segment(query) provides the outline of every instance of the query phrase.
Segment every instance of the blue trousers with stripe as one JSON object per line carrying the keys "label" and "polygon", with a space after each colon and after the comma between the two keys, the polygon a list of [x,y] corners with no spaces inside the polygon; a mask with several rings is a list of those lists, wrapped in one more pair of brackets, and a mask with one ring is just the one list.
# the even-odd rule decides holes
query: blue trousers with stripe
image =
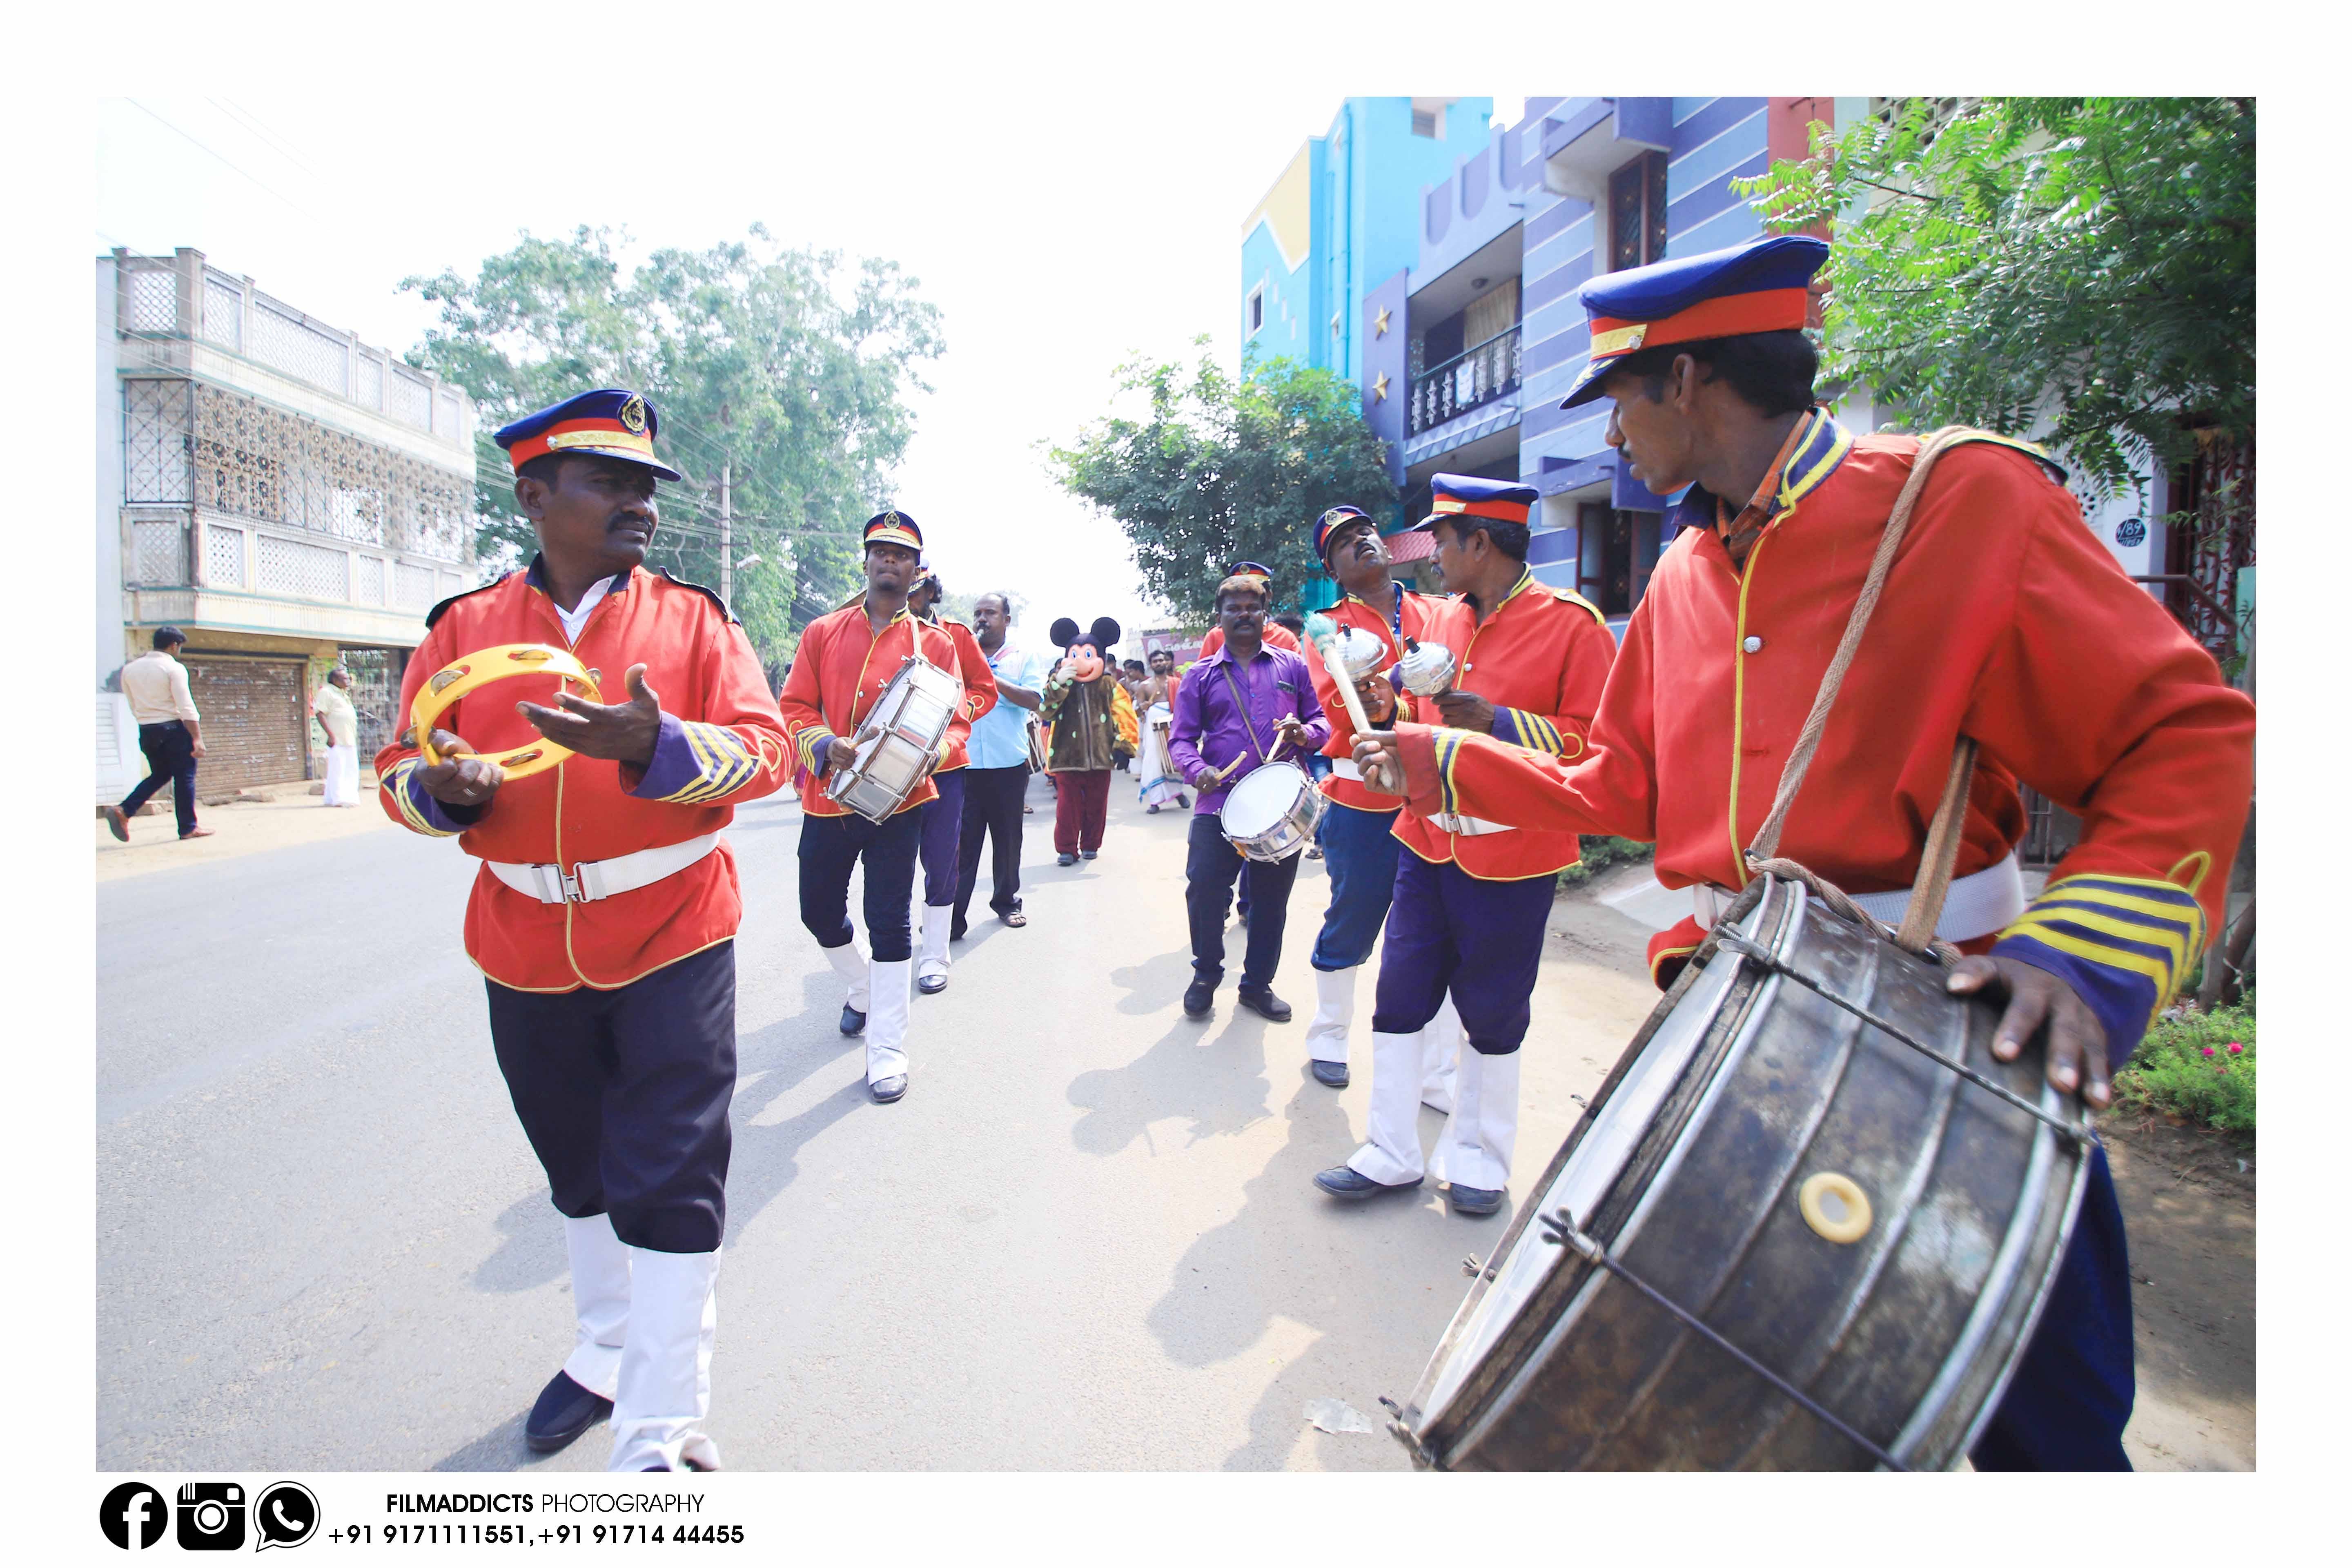
{"label": "blue trousers with stripe", "polygon": [[1430,1022],[1450,992],[1471,1047],[1485,1055],[1506,1055],[1518,1050],[1529,1024],[1531,994],[1538,968],[1557,879],[1550,874],[1507,881],[1475,879],[1454,863],[1433,864],[1400,846],[1378,983],[1372,1029],[1379,1033],[1412,1033]]}

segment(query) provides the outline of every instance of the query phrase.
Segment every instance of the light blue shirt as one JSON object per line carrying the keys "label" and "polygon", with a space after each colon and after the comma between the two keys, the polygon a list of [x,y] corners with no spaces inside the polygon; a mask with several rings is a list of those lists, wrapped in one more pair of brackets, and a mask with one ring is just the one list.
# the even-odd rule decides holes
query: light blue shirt
{"label": "light blue shirt", "polygon": [[[975,768],[999,768],[1027,765],[1028,754],[1025,726],[1032,711],[1003,700],[973,724],[968,743],[969,766]],[[988,659],[992,672],[998,679],[1034,691],[1040,688],[1050,668],[1009,641]]]}

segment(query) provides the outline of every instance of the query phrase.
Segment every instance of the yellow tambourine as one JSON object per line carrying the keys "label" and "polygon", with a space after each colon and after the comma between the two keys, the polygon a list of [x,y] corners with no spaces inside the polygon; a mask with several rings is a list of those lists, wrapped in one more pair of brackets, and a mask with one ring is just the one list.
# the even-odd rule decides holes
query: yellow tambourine
{"label": "yellow tambourine", "polygon": [[[427,767],[447,761],[432,748],[429,739],[436,721],[452,704],[473,690],[505,678],[550,673],[581,688],[587,700],[602,702],[601,693],[592,673],[568,652],[546,645],[505,645],[484,649],[455,661],[432,676],[419,690],[412,710],[415,741]],[[573,754],[571,749],[541,738],[503,755],[481,757],[501,768],[509,780],[524,778],[557,766]]]}

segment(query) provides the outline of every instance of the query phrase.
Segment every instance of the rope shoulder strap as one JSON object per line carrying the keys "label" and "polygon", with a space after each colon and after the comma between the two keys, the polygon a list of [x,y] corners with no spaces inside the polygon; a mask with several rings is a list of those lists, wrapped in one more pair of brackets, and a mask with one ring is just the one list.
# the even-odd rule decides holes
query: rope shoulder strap
{"label": "rope shoulder strap", "polygon": [[[1777,875],[1801,882],[1840,914],[1868,930],[1884,930],[1836,886],[1778,852],[1787,818],[1820,744],[1830,714],[1875,608],[1918,501],[1938,460],[1956,446],[2001,438],[1968,426],[1946,426],[1926,437],[1890,513],[1855,605],[1781,775],[1772,806],[1745,854],[1750,872]],[[1895,939],[1906,948],[1956,959],[1958,951],[1932,936],[1948,889],[1960,840],[1966,797],[1979,743],[1965,735],[1957,743],[1944,794],[1929,829],[1906,917]]]}

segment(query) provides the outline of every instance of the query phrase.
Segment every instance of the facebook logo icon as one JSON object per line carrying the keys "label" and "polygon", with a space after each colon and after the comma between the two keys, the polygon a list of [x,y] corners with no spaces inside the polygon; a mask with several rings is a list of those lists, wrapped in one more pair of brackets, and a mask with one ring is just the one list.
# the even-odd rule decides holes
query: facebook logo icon
{"label": "facebook logo icon", "polygon": [[161,1493],[154,1487],[136,1481],[120,1484],[105,1495],[99,1510],[101,1531],[115,1547],[141,1551],[157,1544],[168,1524],[168,1508]]}

